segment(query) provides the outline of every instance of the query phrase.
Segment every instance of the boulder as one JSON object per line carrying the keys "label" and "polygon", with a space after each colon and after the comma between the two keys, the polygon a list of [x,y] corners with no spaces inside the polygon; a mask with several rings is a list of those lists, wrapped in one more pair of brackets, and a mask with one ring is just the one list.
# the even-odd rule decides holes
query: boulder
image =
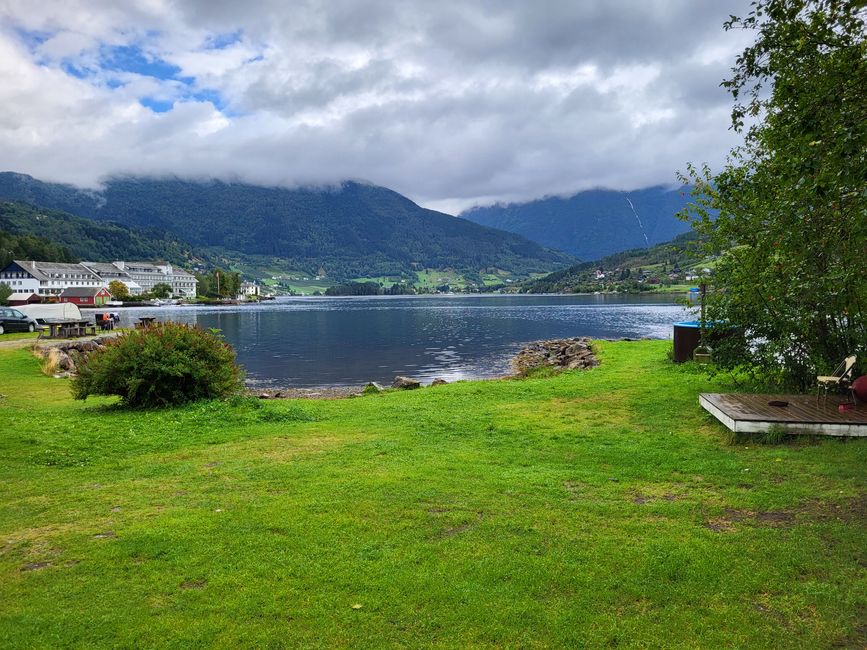
{"label": "boulder", "polygon": [[431,382],[431,386],[433,386],[444,385],[448,383],[446,380],[440,378],[436,378]]}
{"label": "boulder", "polygon": [[533,342],[526,345],[520,351],[512,360],[512,367],[518,375],[525,375],[536,368],[547,367],[552,367],[556,369],[585,369],[597,366],[599,362],[593,352],[590,339],[585,337],[567,339],[559,339]]}
{"label": "boulder", "polygon": [[370,394],[381,393],[385,389],[381,385],[376,382],[369,382],[363,389],[363,394]]}
{"label": "boulder", "polygon": [[418,389],[421,385],[419,381],[408,377],[402,376],[396,376],[392,384],[392,388],[403,389]]}

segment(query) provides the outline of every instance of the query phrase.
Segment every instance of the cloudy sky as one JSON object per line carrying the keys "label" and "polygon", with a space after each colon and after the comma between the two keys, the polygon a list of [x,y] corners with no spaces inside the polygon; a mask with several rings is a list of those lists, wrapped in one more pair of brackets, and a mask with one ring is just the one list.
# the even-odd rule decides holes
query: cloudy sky
{"label": "cloudy sky", "polygon": [[291,0],[0,0],[0,169],[28,173],[42,179],[93,187],[110,174],[171,175],[236,179],[267,185],[329,184],[344,179],[365,180],[393,188],[424,205],[453,212],[475,204],[522,200],[602,186],[626,190],[673,181],[687,161],[720,164],[737,138],[728,129],[730,99],[719,86],[749,35],[722,31],[727,14],[743,12],[747,2],[707,0]]}

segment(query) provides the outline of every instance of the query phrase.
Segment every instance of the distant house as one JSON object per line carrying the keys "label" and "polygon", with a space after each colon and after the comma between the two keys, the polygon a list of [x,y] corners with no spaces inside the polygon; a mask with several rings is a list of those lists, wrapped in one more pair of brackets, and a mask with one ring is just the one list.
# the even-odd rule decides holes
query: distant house
{"label": "distant house", "polygon": [[260,296],[260,286],[256,283],[247,282],[243,282],[240,286],[240,291],[239,298],[250,297],[256,297]]}
{"label": "distant house", "polygon": [[66,289],[60,294],[59,299],[61,303],[72,303],[81,306],[103,306],[107,301],[111,300],[111,293],[104,287],[71,287]]}
{"label": "distant house", "polygon": [[10,307],[34,304],[39,304],[42,302],[42,298],[35,292],[17,292],[9,295],[7,299],[7,303]]}

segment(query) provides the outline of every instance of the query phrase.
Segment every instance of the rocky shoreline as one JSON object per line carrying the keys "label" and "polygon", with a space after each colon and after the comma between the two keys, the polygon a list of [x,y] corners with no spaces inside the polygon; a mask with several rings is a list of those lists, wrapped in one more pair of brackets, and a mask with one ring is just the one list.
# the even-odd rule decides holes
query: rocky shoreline
{"label": "rocky shoreline", "polygon": [[[556,371],[589,369],[599,365],[599,361],[592,348],[592,340],[587,337],[576,337],[565,339],[557,339],[533,342],[525,345],[511,361],[513,374],[488,379],[492,381],[524,377],[536,369],[546,367]],[[384,392],[385,388],[374,381],[362,386],[329,386],[309,388],[251,389],[247,393],[262,399],[340,399]],[[420,388],[422,382],[411,377],[397,376],[389,388],[397,390],[410,390]],[[433,379],[431,387],[449,383],[442,379]]]}
{"label": "rocky shoreline", "polygon": [[[548,368],[558,372],[566,370],[584,370],[599,366],[599,361],[592,348],[592,340],[586,336],[572,338],[537,341],[526,344],[511,361],[513,374],[491,380],[522,378],[541,368]],[[58,378],[70,377],[75,373],[78,363],[89,353],[100,348],[110,339],[110,335],[84,340],[58,342],[34,348],[35,353],[42,358],[43,371]],[[248,388],[247,394],[262,399],[342,399],[383,392],[386,388],[375,382],[370,382],[365,385],[355,386],[327,386],[311,388],[292,387],[268,389]],[[413,377],[397,376],[389,388],[396,390],[409,390],[421,388],[421,382]],[[447,384],[444,379],[433,379],[431,386]]]}

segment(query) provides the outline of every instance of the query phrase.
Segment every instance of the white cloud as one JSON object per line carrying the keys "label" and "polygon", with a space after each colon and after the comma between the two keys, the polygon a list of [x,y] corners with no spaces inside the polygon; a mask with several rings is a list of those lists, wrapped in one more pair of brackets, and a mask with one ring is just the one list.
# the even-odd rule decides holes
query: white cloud
{"label": "white cloud", "polygon": [[[527,3],[451,0],[393,3],[382,0],[303,0],[289,4],[278,0],[142,0],[120,3],[110,0],[12,0],[0,4],[0,169],[26,172],[39,178],[95,186],[103,176],[120,173],[233,178],[264,184],[332,183],[345,178],[366,179],[395,189],[424,204],[456,211],[475,203],[520,200],[602,186],[624,189],[672,182],[688,160],[720,163],[736,137],[728,130],[729,98],[718,86],[745,40],[742,34],[724,33],[721,24],[730,12],[745,9],[691,0]],[[106,52],[119,45],[131,46],[141,62],[108,62]],[[166,102],[168,112],[154,113],[139,100]],[[173,78],[164,78],[171,65],[180,70]]]}

